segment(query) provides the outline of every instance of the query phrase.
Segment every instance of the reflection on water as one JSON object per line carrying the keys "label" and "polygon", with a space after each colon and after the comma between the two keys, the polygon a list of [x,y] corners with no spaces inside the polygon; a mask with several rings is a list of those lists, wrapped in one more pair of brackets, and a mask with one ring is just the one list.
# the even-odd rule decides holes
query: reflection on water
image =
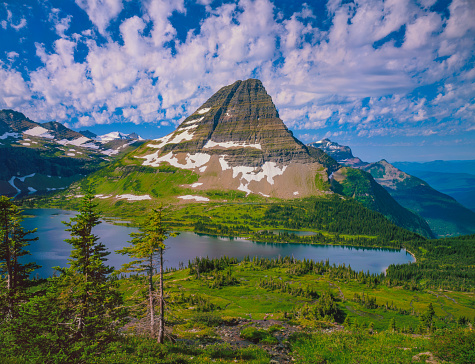
{"label": "reflection on water", "polygon": [[[413,257],[404,250],[364,248],[357,247],[322,245],[262,243],[258,243],[239,238],[228,238],[190,233],[182,233],[176,237],[166,240],[165,267],[178,267],[180,262],[186,263],[196,257],[221,257],[225,255],[240,259],[246,256],[254,256],[270,258],[276,258],[280,256],[293,256],[297,259],[312,259],[316,261],[323,261],[329,258],[330,264],[344,264],[358,271],[362,270],[377,273],[383,272],[390,264],[403,264],[415,261]],[[70,237],[61,221],[67,221],[78,213],[71,211],[66,211],[55,209],[33,209],[25,211],[25,214],[34,217],[26,218],[23,224],[26,229],[38,228],[36,235],[40,240],[31,243],[29,249],[32,254],[30,259],[43,267],[36,271],[42,277],[52,276],[53,272],[52,266],[67,266],[71,246],[63,241]],[[113,225],[104,221],[93,230],[111,253],[108,258],[108,264],[117,268],[128,261],[127,257],[113,252],[124,247],[130,239],[129,234],[138,230],[135,228]]]}

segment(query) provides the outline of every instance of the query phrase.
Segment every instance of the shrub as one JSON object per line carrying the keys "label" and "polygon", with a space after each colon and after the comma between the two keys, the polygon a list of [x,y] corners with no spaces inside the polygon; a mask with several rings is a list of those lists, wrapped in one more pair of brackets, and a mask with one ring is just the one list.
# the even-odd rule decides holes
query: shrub
{"label": "shrub", "polygon": [[431,342],[431,351],[439,358],[451,362],[463,364],[475,363],[475,332],[473,331],[459,329],[453,331],[445,330],[436,332],[433,336]]}
{"label": "shrub", "polygon": [[243,329],[240,334],[240,337],[255,343],[259,343],[260,342],[266,344],[276,344],[279,342],[278,341],[269,331],[255,328],[255,327],[250,326]]}

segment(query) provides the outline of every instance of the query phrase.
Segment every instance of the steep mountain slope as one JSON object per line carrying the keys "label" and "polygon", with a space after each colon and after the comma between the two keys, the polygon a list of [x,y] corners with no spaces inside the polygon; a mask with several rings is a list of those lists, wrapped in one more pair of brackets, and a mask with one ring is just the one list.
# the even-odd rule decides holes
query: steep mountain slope
{"label": "steep mountain slope", "polygon": [[402,227],[430,238],[435,237],[426,221],[418,215],[410,211],[402,206],[379,184],[375,180],[369,173],[355,168],[344,167],[333,173],[331,181],[332,185],[334,191],[341,194],[355,199],[371,210],[379,212],[385,216],[395,224]]}
{"label": "steep mountain slope", "polygon": [[377,182],[381,184],[400,204],[417,213],[425,219],[431,227],[432,231],[440,237],[449,236],[471,234],[475,233],[475,213],[461,205],[453,198],[434,189],[425,182],[418,178],[401,171],[384,160],[369,164],[362,169],[372,174]]}
{"label": "steep mountain slope", "polygon": [[[229,201],[248,196],[249,200],[257,201],[270,198],[287,199],[333,194],[329,176],[335,175],[341,167],[335,160],[317,148],[307,147],[295,138],[280,118],[271,98],[257,79],[236,82],[219,90],[195,112],[183,121],[175,131],[164,137],[148,142],[130,154],[92,175],[81,183],[85,185],[94,186],[96,193],[109,204],[115,204],[119,196],[127,195],[142,199],[159,199],[167,203],[204,202],[212,200]],[[379,186],[375,183],[370,175],[356,170],[367,181],[364,191],[359,184],[357,194],[350,186],[351,177],[339,187],[344,195],[355,198],[371,209],[382,213],[396,224],[430,237],[432,233],[424,221],[400,206]],[[341,176],[352,172],[340,172]],[[77,195],[79,189],[72,192]]]}
{"label": "steep mountain slope", "polygon": [[198,175],[198,181],[189,187],[197,191],[213,189],[226,190],[239,190],[249,194],[259,194],[265,197],[286,198],[311,196],[329,192],[324,183],[328,181],[326,167],[310,156],[306,146],[296,139],[283,123],[270,97],[259,80],[250,79],[246,81],[238,81],[219,90],[194,113],[186,119],[173,133],[147,144],[147,148],[141,148],[135,156],[144,159],[143,165],[157,167],[166,163],[177,168],[192,171]]}
{"label": "steep mountain slope", "polygon": [[37,192],[45,192],[68,187],[71,183],[102,167],[110,160],[109,156],[117,154],[135,141],[130,140],[115,147],[95,141],[54,121],[41,124],[35,122],[27,118],[21,113],[11,110],[0,110],[0,166],[0,194],[12,196]]}
{"label": "steep mountain slope", "polygon": [[392,165],[408,173],[425,181],[431,186],[437,190],[452,197],[464,206],[475,212],[475,161],[471,160],[463,161],[436,161],[423,163],[407,162],[396,162]]}
{"label": "steep mountain slope", "polygon": [[[400,204],[404,207],[420,215],[428,224],[433,232],[439,237],[466,234],[470,234],[475,232],[475,214],[471,211],[460,204],[451,197],[437,191],[420,179],[403,172],[384,160],[374,163],[357,162],[356,166],[362,170],[370,173],[379,184]],[[317,145],[328,154],[344,165],[349,161],[349,165],[355,166],[354,160],[356,159],[348,148],[326,140],[324,143],[320,142],[310,145]],[[342,156],[341,152],[333,153],[342,150],[346,150],[346,154]]]}

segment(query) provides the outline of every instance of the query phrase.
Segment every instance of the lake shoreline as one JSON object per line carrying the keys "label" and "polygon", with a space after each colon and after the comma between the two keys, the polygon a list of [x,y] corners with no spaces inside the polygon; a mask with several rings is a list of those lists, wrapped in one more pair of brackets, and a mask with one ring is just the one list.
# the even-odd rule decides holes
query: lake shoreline
{"label": "lake shoreline", "polygon": [[[367,247],[348,244],[319,244],[304,242],[287,242],[283,241],[271,242],[259,241],[253,237],[225,237],[203,233],[197,233],[183,229],[177,237],[168,239],[165,243],[168,248],[165,258],[167,268],[179,268],[180,262],[185,263],[198,257],[218,258],[224,256],[233,257],[241,259],[247,256],[274,259],[280,256],[292,256],[300,260],[307,259],[319,262],[328,260],[331,264],[351,266],[354,271],[369,271],[375,274],[383,273],[386,267],[392,264],[406,264],[412,262],[413,257],[406,254],[406,250],[384,247]],[[35,209],[24,212],[34,217],[25,219],[25,228],[30,229],[39,227],[37,234],[41,239],[30,245],[29,249],[32,254],[31,260],[43,266],[39,271],[40,275],[47,277],[54,273],[51,267],[67,265],[71,249],[70,245],[64,242],[71,237],[61,222],[75,216],[77,212],[69,210],[53,209]],[[138,229],[105,221],[95,228],[93,232],[112,254],[108,258],[108,264],[118,269],[125,263],[130,262],[127,258],[114,252],[129,245],[131,231],[135,233]]]}
{"label": "lake shoreline", "polygon": [[406,252],[407,252],[414,258],[414,262],[411,263],[416,263],[417,261],[417,259],[414,253],[413,253],[406,248],[405,247]]}

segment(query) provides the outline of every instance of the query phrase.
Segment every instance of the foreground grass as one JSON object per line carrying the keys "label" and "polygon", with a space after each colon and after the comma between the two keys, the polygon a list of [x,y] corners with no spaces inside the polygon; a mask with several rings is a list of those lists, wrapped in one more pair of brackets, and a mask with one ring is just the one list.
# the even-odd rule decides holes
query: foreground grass
{"label": "foreground grass", "polygon": [[430,340],[426,337],[416,337],[395,333],[386,332],[374,335],[362,332],[338,331],[329,333],[320,333],[297,335],[292,341],[292,349],[296,357],[298,363],[307,364],[332,363],[339,364],[366,363],[378,363],[382,364],[403,363],[411,363],[414,356],[428,351]]}
{"label": "foreground grass", "polygon": [[[269,261],[229,261],[216,270],[202,270],[198,276],[193,269],[186,268],[165,273],[166,324],[167,342],[162,346],[148,336],[145,295],[145,276],[133,276],[116,280],[130,310],[131,320],[114,341],[100,348],[89,346],[77,346],[73,342],[67,353],[49,352],[33,346],[28,350],[15,350],[9,344],[7,337],[0,337],[0,362],[15,364],[26,363],[273,363],[406,363],[433,361],[443,363],[473,363],[475,359],[475,332],[470,330],[475,318],[474,293],[441,291],[411,291],[399,287],[369,284],[359,280],[358,276],[340,278],[334,277],[339,268],[331,268],[322,274],[317,271],[299,274],[297,269],[300,263],[289,260],[278,261],[277,266],[269,267]],[[342,314],[332,317],[306,315],[302,312],[319,306],[329,294]],[[419,328],[430,303],[433,307],[435,315],[431,327]],[[262,288],[265,281],[284,282],[288,290]],[[377,303],[378,308],[370,308],[355,297],[364,293],[367,300]]]}

